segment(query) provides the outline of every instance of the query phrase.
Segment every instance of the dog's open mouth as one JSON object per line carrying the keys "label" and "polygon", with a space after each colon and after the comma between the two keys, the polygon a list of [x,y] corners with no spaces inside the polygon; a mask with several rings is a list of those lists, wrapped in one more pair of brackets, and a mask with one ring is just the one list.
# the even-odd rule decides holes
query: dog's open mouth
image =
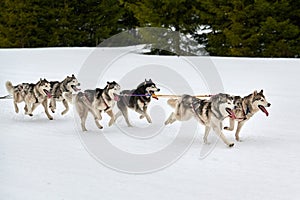
{"label": "dog's open mouth", "polygon": [[149,92],[151,97],[157,100],[158,100],[158,98],[155,93],[154,91],[151,91]]}
{"label": "dog's open mouth", "polygon": [[51,93],[47,90],[45,89],[43,90],[49,99],[50,98],[52,97]]}
{"label": "dog's open mouth", "polygon": [[113,96],[114,94],[114,101],[119,101],[120,99],[118,94],[114,93]]}
{"label": "dog's open mouth", "polygon": [[73,85],[71,86],[74,91],[76,92],[82,90],[78,88],[77,89],[76,85]]}
{"label": "dog's open mouth", "polygon": [[232,109],[228,108],[226,108],[226,110],[229,115],[228,116],[233,119],[236,119],[236,117]]}
{"label": "dog's open mouth", "polygon": [[266,114],[267,117],[269,114],[265,107],[261,105],[258,106],[260,110]]}

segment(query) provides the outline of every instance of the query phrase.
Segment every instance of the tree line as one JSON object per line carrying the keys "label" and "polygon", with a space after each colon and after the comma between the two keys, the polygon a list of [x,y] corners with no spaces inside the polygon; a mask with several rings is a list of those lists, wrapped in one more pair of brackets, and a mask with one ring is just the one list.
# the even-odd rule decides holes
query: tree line
{"label": "tree line", "polygon": [[0,0],[0,48],[60,47],[86,46],[93,47],[110,37],[125,30],[129,30],[139,27],[162,27],[188,35],[204,47],[209,54],[215,56],[237,56],[260,57],[300,57],[300,1],[290,0],[187,0],[58,0],[54,1],[44,0]]}

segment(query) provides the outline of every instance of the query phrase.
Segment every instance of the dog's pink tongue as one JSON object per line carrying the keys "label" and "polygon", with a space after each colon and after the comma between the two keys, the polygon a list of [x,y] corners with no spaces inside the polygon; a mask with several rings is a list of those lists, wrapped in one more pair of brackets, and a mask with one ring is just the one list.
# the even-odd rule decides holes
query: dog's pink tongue
{"label": "dog's pink tongue", "polygon": [[76,92],[82,90],[78,88],[77,88],[75,85],[73,88]]}
{"label": "dog's pink tongue", "polygon": [[51,98],[52,96],[50,92],[46,90],[47,91],[45,91],[48,98]]}
{"label": "dog's pink tongue", "polygon": [[261,111],[265,113],[267,117],[269,114],[265,107],[260,105],[259,107]]}
{"label": "dog's pink tongue", "polygon": [[236,119],[236,116],[232,110],[231,109],[229,117],[233,119]]}
{"label": "dog's pink tongue", "polygon": [[115,101],[119,101],[119,96],[118,95],[114,95],[114,99]]}

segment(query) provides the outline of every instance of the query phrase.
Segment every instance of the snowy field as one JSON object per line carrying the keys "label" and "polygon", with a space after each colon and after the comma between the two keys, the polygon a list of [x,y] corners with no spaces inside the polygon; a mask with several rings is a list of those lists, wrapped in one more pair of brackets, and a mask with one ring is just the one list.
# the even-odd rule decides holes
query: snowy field
{"label": "snowy field", "polygon": [[[87,123],[88,132],[83,137],[79,129],[77,116],[73,106],[65,116],[59,115],[63,108],[60,101],[52,122],[48,120],[41,106],[34,113],[33,117],[25,116],[23,110],[24,104],[19,104],[20,113],[14,113],[12,99],[0,100],[0,199],[90,199],[117,200],[121,199],[140,200],[168,199],[172,200],[221,199],[300,199],[300,193],[300,126],[299,119],[300,103],[299,85],[300,59],[268,59],[195,57],[191,58],[149,56],[132,53],[128,53],[118,56],[118,49],[66,48],[53,48],[51,49],[0,49],[0,96],[6,95],[5,82],[9,79],[14,85],[24,82],[37,82],[39,78],[62,81],[67,75],[75,74],[82,84],[81,89],[86,89],[94,86],[103,87],[107,81],[115,80],[120,83],[123,89],[132,89],[146,78],[152,78],[162,90],[160,94],[179,93],[189,93],[202,94],[223,92],[244,96],[256,90],[263,89],[267,99],[272,105],[268,110],[270,114],[268,118],[261,112],[257,113],[243,128],[240,135],[243,142],[235,142],[234,148],[228,148],[220,141],[214,144],[217,139],[214,133],[209,134],[210,145],[204,145],[202,139],[205,128],[198,126],[196,135],[188,133],[179,142],[193,141],[192,145],[187,149],[181,157],[164,168],[147,173],[129,171],[123,174],[121,169],[112,169],[104,165],[91,154],[87,145],[83,144],[82,137],[98,141],[104,137],[119,149],[134,154],[149,154],[166,147],[177,137],[176,133],[182,124],[178,122],[171,126],[164,127],[163,123],[171,110],[163,98],[151,102],[150,113],[154,122],[149,126],[145,119],[141,120],[131,110],[130,119],[135,127],[127,128],[123,119],[119,119],[114,127],[107,127],[108,118],[105,114],[102,122],[104,129],[98,131],[90,116]],[[154,137],[139,138],[139,134],[148,134],[149,130],[160,133]],[[135,162],[131,168],[141,170],[146,164]],[[230,141],[234,141],[234,133],[223,131]],[[104,68],[94,63],[109,63],[109,67],[102,71],[96,71]],[[191,65],[197,65],[202,75],[197,74]],[[120,163],[133,162],[120,157]],[[135,136],[129,138],[128,131]],[[187,90],[186,85],[192,87]],[[228,123],[225,119],[224,124]]]}

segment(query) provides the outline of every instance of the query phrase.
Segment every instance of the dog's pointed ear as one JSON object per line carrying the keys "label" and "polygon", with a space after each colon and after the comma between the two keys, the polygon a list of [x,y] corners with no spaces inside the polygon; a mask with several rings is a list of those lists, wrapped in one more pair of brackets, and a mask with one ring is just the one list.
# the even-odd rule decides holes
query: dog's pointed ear
{"label": "dog's pointed ear", "polygon": [[255,95],[257,95],[257,90],[256,90],[252,93]]}
{"label": "dog's pointed ear", "polygon": [[144,85],[148,84],[147,83],[147,81],[145,77]]}
{"label": "dog's pointed ear", "polygon": [[262,90],[258,93],[263,94],[263,89],[260,89]]}
{"label": "dog's pointed ear", "polygon": [[74,74],[72,74],[72,77],[75,78]]}
{"label": "dog's pointed ear", "polygon": [[107,81],[107,85],[111,84],[109,83],[111,82]]}
{"label": "dog's pointed ear", "polygon": [[150,77],[149,82],[153,83],[153,81],[151,79]]}

